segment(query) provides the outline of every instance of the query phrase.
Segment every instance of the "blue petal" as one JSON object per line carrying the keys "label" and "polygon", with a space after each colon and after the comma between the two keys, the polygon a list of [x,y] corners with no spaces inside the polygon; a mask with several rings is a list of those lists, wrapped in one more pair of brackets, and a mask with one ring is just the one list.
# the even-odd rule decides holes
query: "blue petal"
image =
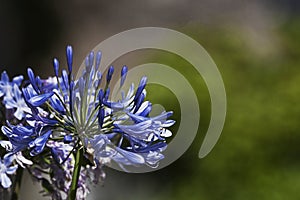
{"label": "blue petal", "polygon": [[41,136],[37,138],[29,144],[29,147],[33,147],[32,151],[30,153],[31,156],[35,156],[42,152],[49,137],[52,132],[50,129],[49,131],[48,131],[44,134]]}
{"label": "blue petal", "polygon": [[20,86],[22,82],[24,77],[21,75],[14,77],[12,82],[18,85],[19,86]]}
{"label": "blue petal", "polygon": [[62,70],[62,76],[64,85],[66,89],[69,89],[69,84],[68,75],[66,71],[67,70]]}
{"label": "blue petal", "polygon": [[165,148],[167,145],[165,142],[161,142],[151,145],[148,146],[143,148],[135,149],[137,152],[142,153],[147,153],[151,151],[157,151],[157,150]]}
{"label": "blue petal", "polygon": [[8,137],[12,134],[12,130],[5,126],[2,126],[1,128],[2,134],[3,132],[5,136],[6,135]]}
{"label": "blue petal", "polygon": [[134,114],[136,112],[137,112],[143,102],[145,98],[145,94],[143,93],[141,93],[141,94],[137,100],[135,104]]}
{"label": "blue petal", "polygon": [[[38,88],[42,88],[42,81],[40,77],[38,75],[36,78],[36,83],[38,87]],[[44,89],[44,88],[43,87],[43,89]]]}
{"label": "blue petal", "polygon": [[159,115],[155,117],[150,118],[154,121],[163,121],[168,120],[166,119],[173,115],[173,111],[168,111],[170,112],[163,112]]}
{"label": "blue petal", "polygon": [[12,146],[11,142],[9,141],[4,140],[0,140],[0,146],[1,146],[7,150],[5,151],[11,151],[13,147]]}
{"label": "blue petal", "polygon": [[61,102],[58,98],[50,98],[49,101],[50,99],[50,103],[53,108],[59,112],[63,114],[65,114],[65,109]]}
{"label": "blue petal", "polygon": [[14,134],[22,135],[27,136],[29,136],[33,134],[33,132],[34,128],[29,126],[16,126],[12,128]]}
{"label": "blue petal", "polygon": [[11,174],[15,173],[18,167],[18,165],[13,165],[15,166],[12,166],[8,168],[7,168],[6,172],[7,174]]}
{"label": "blue petal", "polygon": [[124,109],[125,105],[123,104],[125,103],[117,102],[103,101],[103,104],[106,106],[115,110],[120,110]]}
{"label": "blue petal", "polygon": [[5,82],[3,83],[8,83],[9,82],[9,78],[7,72],[5,71],[3,71],[1,75],[1,81]]}
{"label": "blue petal", "polygon": [[0,180],[3,187],[4,188],[9,188],[10,187],[12,183],[9,177],[4,173],[0,173]]}
{"label": "blue petal", "polygon": [[52,92],[48,93],[35,96],[31,98],[30,98],[28,102],[33,106],[39,106],[46,102],[54,93]]}
{"label": "blue petal", "polygon": [[36,118],[37,119],[40,121],[41,121],[46,124],[49,125],[54,125],[58,123],[58,121],[54,119],[50,119],[45,117],[42,117],[38,115]]}
{"label": "blue petal", "polygon": [[14,92],[14,96],[17,102],[18,101],[21,99],[22,99],[21,93],[22,94],[17,84],[14,84],[13,88]]}
{"label": "blue petal", "polygon": [[144,157],[136,153],[124,150],[118,147],[116,147],[116,149],[118,152],[119,153],[126,158],[126,159],[135,164],[144,164],[145,162],[145,161]]}
{"label": "blue petal", "polygon": [[28,68],[27,71],[30,82],[33,87],[33,89],[37,92],[39,92],[39,90],[37,86],[35,76],[31,68]]}
{"label": "blue petal", "polygon": [[148,118],[143,116],[137,115],[131,113],[127,113],[127,114],[135,123],[139,123],[145,121],[150,119]]}
{"label": "blue petal", "polygon": [[145,87],[147,82],[147,77],[146,76],[142,77],[142,78],[138,87],[135,95],[134,100],[135,101],[138,99]]}
{"label": "blue petal", "polygon": [[152,109],[152,105],[150,102],[147,107],[140,113],[138,114],[141,116],[145,116],[143,117],[148,116]]}
{"label": "blue petal", "polygon": [[22,88],[22,90],[24,97],[25,101],[27,101],[27,103],[29,99],[34,96],[37,95],[37,94],[32,87],[29,86],[25,88]]}
{"label": "blue petal", "polygon": [[93,141],[93,148],[96,149],[94,150],[99,152],[105,149],[107,142],[107,140],[105,136],[104,138],[101,134],[99,138],[99,136],[94,138]]}
{"label": "blue petal", "polygon": [[162,124],[162,127],[169,127],[175,124],[176,121],[172,120],[168,120]]}
{"label": "blue petal", "polygon": [[52,156],[57,163],[60,164],[62,159],[61,158],[60,154],[59,156],[59,151],[54,148],[51,148],[51,152]]}
{"label": "blue petal", "polygon": [[14,159],[13,154],[9,153],[5,155],[4,154],[3,161],[4,165],[8,167],[10,164],[11,166],[11,164]]}
{"label": "blue petal", "polygon": [[132,147],[135,148],[135,145],[137,145],[141,147],[146,147],[149,145],[144,141],[142,140],[131,136],[127,134],[124,134],[125,137],[129,140]]}
{"label": "blue petal", "polygon": [[139,134],[145,132],[146,134],[146,131],[145,130],[151,126],[152,122],[151,120],[147,120],[136,124],[130,125],[126,125],[114,124],[115,127],[120,129],[126,133],[128,133]]}

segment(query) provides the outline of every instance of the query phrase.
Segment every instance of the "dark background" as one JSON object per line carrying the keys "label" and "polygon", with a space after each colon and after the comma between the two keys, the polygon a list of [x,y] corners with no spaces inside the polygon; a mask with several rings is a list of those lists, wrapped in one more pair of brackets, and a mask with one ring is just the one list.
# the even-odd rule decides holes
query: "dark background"
{"label": "dark background", "polygon": [[[182,72],[196,88],[201,111],[201,119],[199,132],[193,144],[181,158],[170,166],[159,171],[146,174],[127,174],[106,169],[107,177],[104,185],[92,189],[89,199],[201,199],[205,200],[226,199],[232,200],[249,199],[300,199],[300,129],[299,125],[300,111],[299,101],[300,93],[300,20],[299,16],[300,4],[297,0],[281,1],[236,1],[232,0],[204,1],[189,0],[185,1],[159,0],[135,1],[36,1],[29,0],[25,1],[1,1],[0,10],[0,71],[6,70],[10,75],[25,74],[28,66],[33,67],[44,79],[52,75],[52,58],[57,57],[65,64],[65,48],[69,43],[73,46],[75,55],[74,64],[79,67],[86,54],[100,42],[112,35],[128,29],[145,26],[156,26],[170,28],[184,33],[195,39],[207,50],[218,66],[223,77],[228,99],[228,113],[223,133],[214,150],[206,157],[200,160],[197,155],[209,122],[210,106],[208,93],[201,77],[188,71]],[[149,60],[158,60],[180,70],[179,66],[188,64],[170,54],[155,55]],[[29,177],[24,180],[23,199],[43,199],[38,193],[39,188],[32,189]],[[163,89],[155,91],[149,87],[150,98],[166,105],[171,105]],[[180,118],[175,112],[174,119]]]}

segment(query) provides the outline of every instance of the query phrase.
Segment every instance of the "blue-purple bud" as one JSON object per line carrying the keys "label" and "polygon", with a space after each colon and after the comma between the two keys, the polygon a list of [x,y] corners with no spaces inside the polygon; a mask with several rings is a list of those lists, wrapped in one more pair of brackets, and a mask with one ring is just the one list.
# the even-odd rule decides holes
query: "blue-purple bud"
{"label": "blue-purple bud", "polygon": [[142,78],[138,87],[135,95],[134,100],[136,102],[144,89],[146,85],[147,81],[147,77],[146,76],[142,77]]}
{"label": "blue-purple bud", "polygon": [[86,70],[88,73],[91,71],[93,65],[94,59],[94,54],[95,53],[91,52],[90,53],[86,58],[85,60]]}
{"label": "blue-purple bud", "polygon": [[102,128],[104,120],[104,116],[105,112],[103,108],[100,108],[98,114],[98,123],[100,127],[101,128]]}
{"label": "blue-purple bud", "polygon": [[72,135],[65,135],[64,138],[64,142],[67,143],[74,141],[73,140],[73,139]]}
{"label": "blue-purple bud", "polygon": [[39,91],[38,87],[36,83],[36,79],[34,74],[31,68],[28,68],[27,71],[30,82],[36,92],[39,93]]}
{"label": "blue-purple bud", "polygon": [[135,104],[134,114],[135,113],[136,113],[140,107],[143,102],[145,98],[145,97],[144,93],[141,93],[141,94],[137,100]]}
{"label": "blue-purple bud", "polygon": [[73,51],[71,46],[67,46],[66,52],[67,56],[67,61],[68,69],[69,73],[72,73],[73,56]]}
{"label": "blue-purple bud", "polygon": [[66,70],[62,70],[62,76],[64,85],[66,89],[69,89],[69,81],[68,76]]}
{"label": "blue-purple bud", "polygon": [[123,84],[124,84],[128,70],[128,67],[127,66],[123,66],[121,72],[121,79],[120,86],[121,88]]}
{"label": "blue-purple bud", "polygon": [[96,63],[95,67],[96,71],[99,69],[101,59],[102,55],[103,54],[99,51],[98,50],[96,57]]}
{"label": "blue-purple bud", "polygon": [[98,96],[99,104],[102,105],[103,101],[104,93],[102,89],[101,88],[98,94]]}
{"label": "blue-purple bud", "polygon": [[108,84],[111,80],[112,76],[114,72],[114,67],[112,66],[110,66],[107,74],[107,82]]}
{"label": "blue-purple bud", "polygon": [[59,69],[59,62],[55,57],[53,61],[54,73],[55,71],[55,76],[58,77]]}

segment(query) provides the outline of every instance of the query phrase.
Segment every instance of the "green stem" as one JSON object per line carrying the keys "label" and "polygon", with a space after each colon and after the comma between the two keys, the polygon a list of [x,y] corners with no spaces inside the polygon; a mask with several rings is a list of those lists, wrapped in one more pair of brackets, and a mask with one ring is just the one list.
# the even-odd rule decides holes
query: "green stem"
{"label": "green stem", "polygon": [[14,191],[11,198],[15,200],[17,200],[18,199],[21,185],[23,173],[23,168],[20,168],[20,166],[17,170],[15,182],[14,189]]}
{"label": "green stem", "polygon": [[83,147],[76,152],[75,160],[74,171],[73,171],[71,187],[69,193],[68,200],[76,200],[76,195],[78,183],[82,161],[83,153]]}

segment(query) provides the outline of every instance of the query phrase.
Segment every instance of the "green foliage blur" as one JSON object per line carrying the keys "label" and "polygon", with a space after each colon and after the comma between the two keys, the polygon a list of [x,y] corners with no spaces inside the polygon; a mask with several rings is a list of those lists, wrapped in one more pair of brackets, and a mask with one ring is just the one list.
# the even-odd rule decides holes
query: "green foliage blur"
{"label": "green foliage blur", "polygon": [[[201,119],[199,131],[193,144],[185,154],[176,162],[168,168],[157,173],[161,178],[161,185],[163,189],[157,191],[157,196],[152,199],[166,199],[213,200],[217,199],[240,200],[262,199],[263,200],[300,199],[300,127],[299,123],[300,115],[300,63],[300,19],[295,19],[285,22],[276,29],[271,31],[277,42],[268,47],[259,42],[251,46],[251,38],[247,38],[247,33],[242,35],[238,30],[224,27],[202,27],[198,25],[190,25],[181,31],[196,39],[209,53],[216,63],[223,77],[227,95],[227,117],[223,132],[217,144],[211,153],[203,159],[198,159],[198,153],[209,123],[210,115],[210,105],[209,94],[201,76],[185,61],[172,54],[164,54],[159,62],[173,67],[183,74],[190,82],[197,94],[201,113]],[[178,122],[174,129],[175,132],[180,122],[177,103],[166,89],[155,86],[148,86],[148,93],[154,103],[156,101],[164,104],[167,109],[175,110],[174,117]],[[267,35],[266,39],[274,40]]]}

